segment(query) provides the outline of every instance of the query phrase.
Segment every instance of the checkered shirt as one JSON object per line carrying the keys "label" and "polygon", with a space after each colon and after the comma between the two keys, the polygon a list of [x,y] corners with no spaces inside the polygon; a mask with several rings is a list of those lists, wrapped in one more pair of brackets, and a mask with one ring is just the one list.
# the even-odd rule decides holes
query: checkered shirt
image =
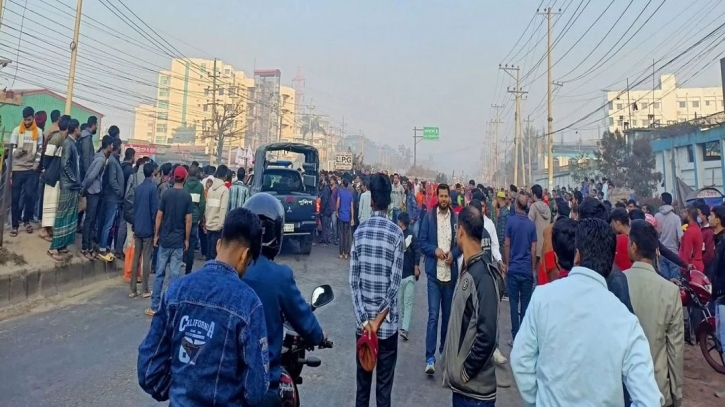
{"label": "checkered shirt", "polygon": [[355,231],[351,253],[350,270],[349,279],[357,325],[357,334],[361,333],[361,327],[364,321],[371,320],[387,308],[389,313],[378,329],[378,338],[387,339],[397,332],[398,316],[398,307],[397,300],[402,276],[404,252],[404,236],[402,230],[397,225],[387,218],[385,212],[374,212],[371,218],[361,223]]}

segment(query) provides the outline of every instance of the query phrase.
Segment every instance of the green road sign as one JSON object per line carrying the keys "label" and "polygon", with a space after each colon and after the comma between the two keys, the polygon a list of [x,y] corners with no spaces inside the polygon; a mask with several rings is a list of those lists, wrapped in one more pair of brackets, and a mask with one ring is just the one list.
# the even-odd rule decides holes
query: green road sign
{"label": "green road sign", "polygon": [[439,128],[437,127],[424,127],[423,130],[423,139],[426,140],[439,140]]}

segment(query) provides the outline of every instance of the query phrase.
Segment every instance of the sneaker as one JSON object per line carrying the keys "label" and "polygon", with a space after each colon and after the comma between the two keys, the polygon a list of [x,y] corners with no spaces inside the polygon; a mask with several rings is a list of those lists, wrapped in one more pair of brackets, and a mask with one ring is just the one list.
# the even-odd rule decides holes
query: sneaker
{"label": "sneaker", "polygon": [[144,313],[145,313],[145,315],[153,317],[155,315],[156,311],[152,310],[151,308],[147,308]]}
{"label": "sneaker", "polygon": [[400,337],[404,339],[403,340],[407,341],[409,339],[408,335],[408,331],[404,330],[401,329],[399,333]]}
{"label": "sneaker", "polygon": [[507,358],[503,356],[503,354],[498,350],[500,349],[496,348],[493,355],[495,363],[498,364],[505,364],[508,362]]}
{"label": "sneaker", "polygon": [[428,375],[433,375],[435,372],[435,362],[433,361],[428,361],[426,365],[425,372]]}

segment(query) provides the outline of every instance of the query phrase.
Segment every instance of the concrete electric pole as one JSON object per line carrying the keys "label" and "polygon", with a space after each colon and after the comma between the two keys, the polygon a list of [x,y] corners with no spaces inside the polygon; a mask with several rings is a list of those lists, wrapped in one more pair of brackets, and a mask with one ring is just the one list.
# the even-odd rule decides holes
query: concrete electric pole
{"label": "concrete electric pole", "polygon": [[[522,90],[520,86],[520,68],[506,65],[498,67],[515,79],[516,83],[513,89],[507,87],[507,92],[514,94],[515,108],[515,121],[514,152],[514,185],[519,186],[518,181],[519,153],[521,153],[521,163],[523,166],[523,148],[521,140],[521,106],[520,102],[523,95],[527,94],[528,92]],[[525,177],[522,170],[522,179],[524,185],[526,182]],[[511,73],[515,71],[515,75]]]}
{"label": "concrete electric pole", "polygon": [[217,133],[217,108],[216,104],[217,86],[217,60],[215,57],[213,66],[212,87],[212,126],[211,133],[212,135],[209,139],[208,147],[209,151],[209,160],[211,166],[215,164],[214,158],[214,154],[216,151],[216,146],[214,140],[220,136]]}
{"label": "concrete electric pole", "polygon": [[71,52],[71,57],[67,90],[65,107],[64,112],[66,115],[70,115],[71,111],[74,86],[74,81],[77,57],[77,49],[79,38],[79,34],[81,19],[82,0],[78,0],[77,3],[76,15],[73,39],[72,43],[70,44]]}
{"label": "concrete electric pole", "polygon": [[525,121],[526,125],[525,130],[526,134],[527,150],[526,148],[527,154],[526,153],[527,158],[528,172],[529,180],[533,186],[534,181],[533,179],[532,162],[532,150],[531,145],[532,139],[534,135],[532,134],[533,128],[531,125],[532,121],[529,115]]}
{"label": "concrete electric pole", "polygon": [[548,186],[549,190],[553,190],[554,184],[553,178],[554,174],[553,143],[553,89],[554,83],[552,73],[552,53],[553,49],[552,42],[552,17],[560,14],[560,12],[553,13],[550,7],[541,12],[537,11],[537,13],[544,16],[547,20],[547,113],[547,146]]}
{"label": "concrete electric pole", "polygon": [[500,119],[500,112],[504,107],[504,105],[491,104],[491,107],[495,110],[495,114],[494,118],[491,122],[494,140],[494,156],[492,164],[493,166],[493,170],[491,174],[493,183],[497,185],[498,178],[497,180],[495,174],[500,171],[498,170],[500,162],[499,147],[499,125],[503,123]]}

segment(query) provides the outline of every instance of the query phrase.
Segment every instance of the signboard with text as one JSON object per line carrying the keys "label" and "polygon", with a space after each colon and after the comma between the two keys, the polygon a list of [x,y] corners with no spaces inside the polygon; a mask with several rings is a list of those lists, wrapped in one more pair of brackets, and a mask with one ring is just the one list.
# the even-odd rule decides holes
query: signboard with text
{"label": "signboard with text", "polygon": [[423,130],[423,139],[426,140],[439,140],[439,128],[437,127],[424,127]]}
{"label": "signboard with text", "polygon": [[147,145],[129,144],[127,143],[123,145],[124,149],[129,148],[134,148],[137,158],[144,157],[149,157],[157,155],[157,149],[155,145]]}
{"label": "signboard with text", "polygon": [[352,168],[353,154],[350,152],[343,152],[341,153],[337,153],[335,159],[335,170],[351,170]]}

